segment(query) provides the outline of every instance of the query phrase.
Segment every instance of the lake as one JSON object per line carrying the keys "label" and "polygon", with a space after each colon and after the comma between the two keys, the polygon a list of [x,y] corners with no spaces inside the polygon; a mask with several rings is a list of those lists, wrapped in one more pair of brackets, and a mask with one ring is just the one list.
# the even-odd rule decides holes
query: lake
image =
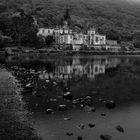
{"label": "lake", "polygon": [[[100,136],[102,134],[111,136],[113,140],[140,140],[140,134],[139,132],[140,128],[140,56],[82,56],[78,55],[74,56],[62,56],[41,54],[39,55],[33,55],[11,56],[4,58],[0,58],[0,63],[20,82],[18,86],[21,90],[23,103],[25,101],[25,109],[32,113],[33,126],[44,140],[76,140],[79,136],[84,140],[101,140]],[[106,105],[106,101],[114,102],[116,106],[110,110]],[[63,95],[71,94],[70,99],[65,99]],[[115,128],[120,125],[124,132],[119,131]],[[60,105],[65,105],[66,108],[60,109]],[[90,99],[93,103],[89,105]],[[88,97],[89,101],[85,101]]]}

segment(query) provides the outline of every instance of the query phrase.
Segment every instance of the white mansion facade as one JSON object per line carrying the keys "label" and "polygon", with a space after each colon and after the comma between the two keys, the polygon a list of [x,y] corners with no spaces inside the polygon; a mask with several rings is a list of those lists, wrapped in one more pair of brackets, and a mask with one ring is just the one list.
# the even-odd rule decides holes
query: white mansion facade
{"label": "white mansion facade", "polygon": [[[55,44],[61,46],[65,47],[66,46],[72,46],[74,50],[79,50],[79,48],[86,45],[88,47],[100,48],[105,47],[106,49],[106,44],[107,40],[106,39],[106,35],[102,35],[98,33],[97,33],[95,28],[90,28],[86,33],[80,32],[76,32],[69,28],[69,27],[66,21],[65,21],[63,26],[61,26],[54,28],[40,28],[37,34],[37,36],[47,37],[48,36],[53,36],[55,40]],[[108,46],[107,46],[108,48],[110,47]]]}

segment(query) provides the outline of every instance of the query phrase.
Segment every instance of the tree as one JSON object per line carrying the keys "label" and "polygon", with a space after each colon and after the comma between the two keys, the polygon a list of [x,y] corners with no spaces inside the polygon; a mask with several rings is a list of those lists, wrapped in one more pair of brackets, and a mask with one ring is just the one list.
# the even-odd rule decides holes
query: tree
{"label": "tree", "polygon": [[37,27],[34,24],[34,19],[32,15],[26,14],[25,14],[23,10],[18,10],[20,11],[15,12],[12,16],[10,20],[11,25],[10,28],[10,33],[16,44],[17,42],[19,47],[23,44],[23,45],[26,44],[37,44],[36,42],[38,41],[37,38],[36,34],[38,30],[37,31]]}
{"label": "tree", "polygon": [[56,41],[54,39],[53,36],[50,36],[50,35],[45,38],[46,45],[51,46],[49,45],[53,45],[51,44]]}
{"label": "tree", "polygon": [[134,47],[136,48],[140,48],[140,32],[135,32],[137,33],[134,33],[133,37]]}
{"label": "tree", "polygon": [[7,36],[3,35],[1,31],[0,32],[0,46],[1,48],[6,47],[7,44],[12,43],[12,38]]}

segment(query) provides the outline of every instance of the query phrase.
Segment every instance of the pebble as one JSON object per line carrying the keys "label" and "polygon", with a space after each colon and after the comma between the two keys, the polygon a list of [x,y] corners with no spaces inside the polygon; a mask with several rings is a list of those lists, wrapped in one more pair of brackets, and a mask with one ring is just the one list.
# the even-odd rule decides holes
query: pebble
{"label": "pebble", "polygon": [[51,102],[56,102],[58,100],[56,99],[50,99]]}
{"label": "pebble", "polygon": [[93,123],[89,123],[89,127],[91,128],[95,127],[95,124]]}
{"label": "pebble", "polygon": [[120,132],[124,133],[124,130],[122,126],[118,125],[117,127],[116,125],[116,129]]}
{"label": "pebble", "polygon": [[82,140],[84,138],[80,136],[79,137],[78,135],[77,140]]}
{"label": "pebble", "polygon": [[111,140],[113,138],[111,136],[106,134],[102,134],[101,136],[100,134],[100,138],[104,140]]}
{"label": "pebble", "polygon": [[104,113],[102,113],[101,116],[106,116],[106,114]]}
{"label": "pebble", "polygon": [[67,136],[72,136],[74,134],[72,133],[66,133]]}
{"label": "pebble", "polygon": [[71,118],[64,118],[65,121],[71,120]]}
{"label": "pebble", "polygon": [[78,125],[79,130],[80,129],[84,129],[85,127],[85,125],[81,123],[82,124]]}

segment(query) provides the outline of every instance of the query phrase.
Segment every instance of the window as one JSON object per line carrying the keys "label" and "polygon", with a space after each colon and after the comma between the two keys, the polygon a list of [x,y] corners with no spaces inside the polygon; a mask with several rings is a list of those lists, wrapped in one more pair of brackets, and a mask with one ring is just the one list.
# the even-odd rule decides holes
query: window
{"label": "window", "polygon": [[63,38],[62,36],[60,40],[61,42],[62,44],[63,42]]}
{"label": "window", "polygon": [[67,36],[64,37],[65,43],[67,42]]}
{"label": "window", "polygon": [[95,41],[98,42],[99,40],[98,36],[97,38],[96,36]]}
{"label": "window", "polygon": [[95,72],[98,72],[98,67],[95,67]]}

